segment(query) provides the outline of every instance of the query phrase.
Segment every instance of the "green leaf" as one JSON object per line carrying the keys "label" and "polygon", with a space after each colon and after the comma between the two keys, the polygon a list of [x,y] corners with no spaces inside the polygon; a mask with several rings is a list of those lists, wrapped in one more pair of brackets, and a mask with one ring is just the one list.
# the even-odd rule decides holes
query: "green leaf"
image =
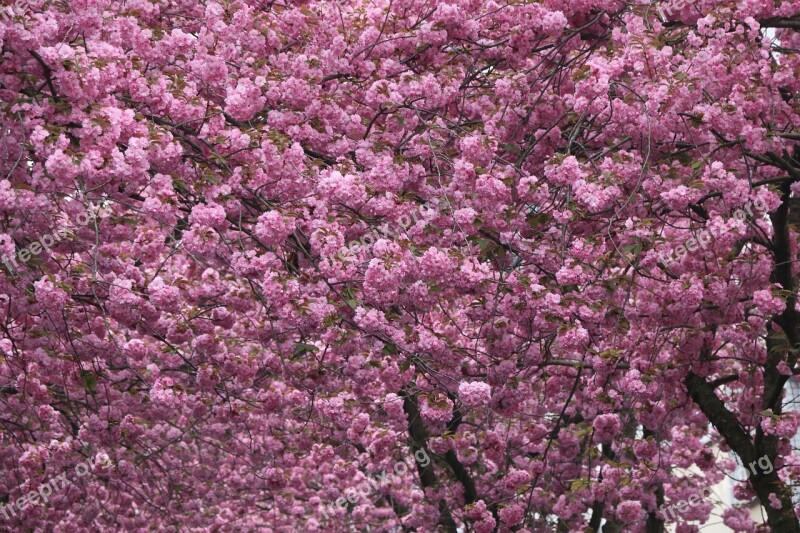
{"label": "green leaf", "polygon": [[588,480],[584,478],[580,478],[573,481],[572,480],[571,487],[570,491],[575,491],[583,489],[588,487]]}
{"label": "green leaf", "polygon": [[93,394],[96,389],[98,381],[96,374],[86,371],[82,371],[81,376],[84,386],[86,390]]}
{"label": "green leaf", "polygon": [[319,348],[313,345],[308,344],[304,343],[296,343],[294,349],[296,355],[302,355],[309,352],[315,352],[319,351]]}
{"label": "green leaf", "polygon": [[398,351],[397,347],[393,344],[387,344],[383,346],[382,352],[386,355],[392,354],[396,354],[399,352]]}

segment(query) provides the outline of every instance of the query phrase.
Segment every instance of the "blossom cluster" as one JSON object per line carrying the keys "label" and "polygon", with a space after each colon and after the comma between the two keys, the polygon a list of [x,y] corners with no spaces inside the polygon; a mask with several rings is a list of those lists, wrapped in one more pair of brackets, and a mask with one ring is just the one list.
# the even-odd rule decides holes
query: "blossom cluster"
{"label": "blossom cluster", "polygon": [[[792,440],[800,418],[790,411],[783,388],[800,373],[798,292],[800,164],[800,40],[796,0],[673,2],[668,24],[646,2],[455,0],[129,0],[32,1],[0,9],[0,106],[0,282],[0,501],[14,501],[50,472],[66,471],[94,450],[113,450],[114,464],[100,475],[83,477],[3,520],[3,529],[26,531],[443,531],[507,532],[664,529],[658,501],[687,499],[693,487],[719,482],[727,459],[708,453],[709,446],[749,458],[766,455],[775,470],[750,477],[737,491],[759,501],[772,531],[798,531],[790,493],[800,465]],[[739,533],[760,528],[743,503],[727,509],[722,521]],[[705,505],[673,518],[677,529],[687,530],[710,517]]]}

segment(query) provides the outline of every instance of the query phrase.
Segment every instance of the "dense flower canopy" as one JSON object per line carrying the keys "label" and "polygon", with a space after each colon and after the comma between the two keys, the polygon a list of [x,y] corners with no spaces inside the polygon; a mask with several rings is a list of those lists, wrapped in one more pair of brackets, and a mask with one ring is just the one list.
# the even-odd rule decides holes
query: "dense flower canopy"
{"label": "dense flower canopy", "polygon": [[735,531],[755,531],[745,502],[760,501],[773,532],[800,532],[791,493],[800,476],[800,456],[791,444],[800,416],[784,408],[786,382],[800,372],[800,314],[796,296],[800,183],[800,0],[706,0],[644,3],[616,0],[317,0],[306,2],[251,0],[5,0],[0,7],[0,462],[0,499],[7,507],[51,479],[89,463],[90,472],[0,517],[2,531],[600,531],[695,531],[714,507],[707,500],[670,519],[659,510],[722,480],[736,466],[767,458],[774,467],[736,485],[738,500],[717,517]]}

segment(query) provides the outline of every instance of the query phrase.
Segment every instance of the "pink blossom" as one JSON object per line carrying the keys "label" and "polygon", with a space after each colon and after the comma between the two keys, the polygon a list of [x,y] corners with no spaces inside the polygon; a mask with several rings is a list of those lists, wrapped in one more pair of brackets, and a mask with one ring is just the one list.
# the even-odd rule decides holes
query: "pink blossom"
{"label": "pink blossom", "polygon": [[282,243],[294,229],[294,224],[290,218],[285,217],[276,211],[268,211],[259,217],[258,222],[253,231],[257,238],[266,245],[274,245]]}
{"label": "pink blossom", "polygon": [[774,508],[775,509],[781,509],[782,505],[779,499],[775,493],[770,493],[768,498],[770,506]]}
{"label": "pink blossom", "polygon": [[593,422],[593,427],[595,431],[595,436],[599,442],[610,442],[614,436],[618,434],[622,426],[619,416],[615,414],[603,414],[596,417]]}
{"label": "pink blossom", "polygon": [[619,503],[616,509],[616,513],[620,520],[627,523],[632,523],[639,519],[640,517],[642,507],[640,502],[628,500]]}
{"label": "pink blossom", "polygon": [[224,229],[226,222],[226,214],[223,207],[217,204],[213,204],[207,205],[199,204],[194,207],[190,215],[190,220],[192,223],[211,227],[217,229]]}
{"label": "pink blossom", "polygon": [[488,384],[481,382],[462,382],[459,386],[458,391],[459,397],[466,406],[473,407],[488,404],[491,399],[491,388]]}
{"label": "pink blossom", "polygon": [[514,504],[503,508],[498,511],[498,515],[503,523],[510,526],[520,523],[524,517],[524,508],[520,505]]}
{"label": "pink blossom", "polygon": [[257,112],[261,110],[266,102],[266,98],[261,93],[260,89],[249,79],[245,78],[240,78],[237,82],[235,87],[229,91],[225,100],[225,110],[234,118],[238,120],[245,121],[250,120]]}

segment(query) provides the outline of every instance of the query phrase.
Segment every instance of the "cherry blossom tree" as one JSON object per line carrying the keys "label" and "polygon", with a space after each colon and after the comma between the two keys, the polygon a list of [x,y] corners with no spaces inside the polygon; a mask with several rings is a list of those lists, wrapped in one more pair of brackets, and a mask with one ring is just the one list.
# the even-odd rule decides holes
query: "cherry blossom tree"
{"label": "cherry blossom tree", "polygon": [[[690,2],[446,0],[21,0],[0,2],[0,457],[1,531],[574,531],[691,532],[713,516],[737,532],[756,532],[746,502],[759,502],[771,532],[798,533],[799,453],[791,444],[800,415],[786,410],[786,383],[800,375],[800,308],[797,301],[800,212],[800,1],[695,0]],[[755,472],[734,489],[739,502],[717,510],[709,499],[668,517],[662,510],[731,476],[738,461]],[[93,465],[89,474],[20,509],[15,501],[79,464]],[[376,478],[371,493],[353,491]]]}

